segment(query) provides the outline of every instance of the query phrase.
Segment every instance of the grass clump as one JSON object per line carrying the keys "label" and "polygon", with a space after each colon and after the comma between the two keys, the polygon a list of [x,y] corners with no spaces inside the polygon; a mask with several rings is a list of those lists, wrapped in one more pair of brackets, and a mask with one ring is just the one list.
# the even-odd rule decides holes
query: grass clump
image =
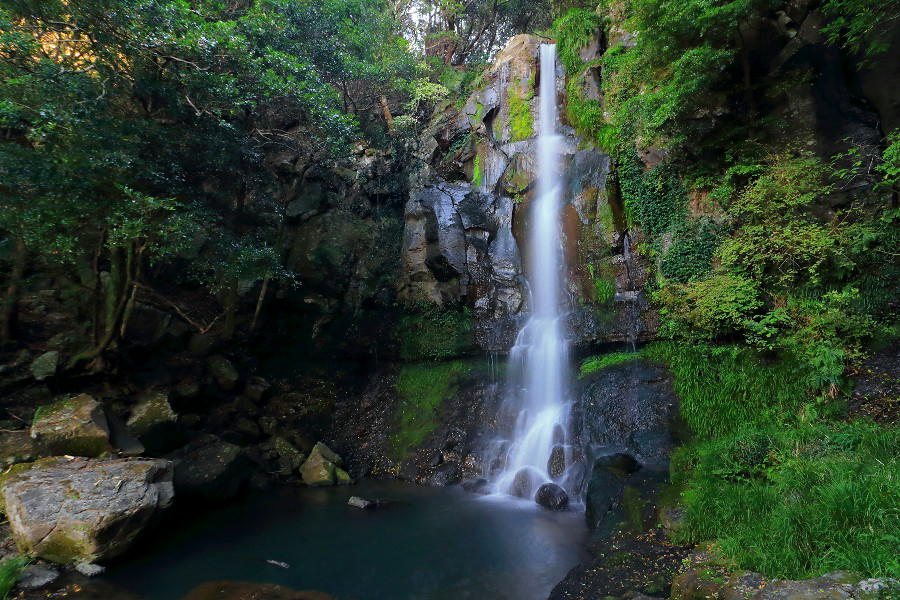
{"label": "grass clump", "polygon": [[673,342],[655,342],[641,350],[645,358],[667,364],[674,376],[674,387],[680,401],[680,413],[694,434],[702,438],[713,438],[731,433],[748,424],[761,425],[789,421],[796,418],[799,409],[809,397],[810,392],[803,376],[803,367],[792,358],[766,359],[749,349],[739,346],[713,346],[681,344]]}
{"label": "grass clump", "polygon": [[28,563],[26,558],[18,556],[17,556],[0,561],[0,598],[4,599],[8,598],[9,593],[18,580],[23,570]]}
{"label": "grass clump", "polygon": [[673,460],[674,477],[683,480],[682,500],[686,513],[685,525],[676,535],[682,542],[697,542],[714,539],[722,554],[739,568],[755,570],[779,578],[805,578],[836,570],[848,570],[868,576],[900,576],[900,535],[897,528],[900,521],[900,432],[895,428],[881,428],[869,423],[802,423],[791,427],[749,426],[712,440],[702,440],[679,450]]}
{"label": "grass clump", "polygon": [[609,367],[625,363],[643,358],[642,352],[638,351],[636,352],[617,352],[589,357],[582,362],[579,369],[579,377],[584,377]]}
{"label": "grass clump", "polygon": [[460,380],[472,372],[472,365],[464,360],[436,363],[420,363],[403,365],[398,376],[396,387],[399,399],[397,428],[390,439],[392,453],[396,459],[403,460],[411,450],[421,445],[437,426],[440,408],[445,400],[458,391]]}

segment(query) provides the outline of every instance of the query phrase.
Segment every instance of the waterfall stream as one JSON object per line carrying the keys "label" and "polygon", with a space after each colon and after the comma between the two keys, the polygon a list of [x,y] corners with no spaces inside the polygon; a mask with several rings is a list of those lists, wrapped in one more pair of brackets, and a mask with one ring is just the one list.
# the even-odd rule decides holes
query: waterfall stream
{"label": "waterfall stream", "polygon": [[529,248],[528,281],[530,289],[530,317],[519,332],[510,357],[509,386],[505,409],[514,422],[510,440],[499,440],[497,446],[499,473],[493,477],[495,492],[532,499],[542,484],[553,481],[565,488],[565,468],[572,462],[567,443],[568,431],[568,344],[564,328],[563,275],[564,269],[561,243],[560,204],[562,194],[560,140],[557,130],[556,80],[556,45],[546,44],[540,47],[539,129],[537,143],[537,193],[532,203],[529,224]]}

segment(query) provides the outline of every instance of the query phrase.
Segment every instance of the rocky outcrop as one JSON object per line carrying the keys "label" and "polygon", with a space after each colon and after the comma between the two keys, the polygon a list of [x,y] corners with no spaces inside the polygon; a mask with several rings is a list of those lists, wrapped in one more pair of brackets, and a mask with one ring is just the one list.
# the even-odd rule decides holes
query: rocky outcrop
{"label": "rocky outcrop", "polygon": [[591,456],[597,457],[621,451],[633,457],[643,466],[663,469],[667,467],[669,453],[673,447],[677,430],[678,404],[672,385],[672,376],[663,366],[642,360],[635,360],[611,366],[585,376],[578,382],[583,438]]}
{"label": "rocky outcrop", "polygon": [[109,559],[125,552],[154,515],[171,504],[174,496],[171,462],[163,460],[88,460],[56,457],[44,459],[21,467],[14,473],[5,478],[0,489],[14,538],[21,552],[64,564],[87,563]]}
{"label": "rocky outcrop", "polygon": [[17,431],[0,433],[0,470],[4,470],[15,464],[33,461],[39,457],[40,453],[29,433],[26,429]]}
{"label": "rocky outcrop", "polygon": [[[538,113],[539,49],[543,39],[523,34],[511,39],[482,78],[483,84],[471,94],[461,111],[442,106],[419,143],[425,165],[419,172],[406,208],[403,252],[404,268],[400,296],[410,301],[425,301],[443,305],[469,305],[476,319],[476,341],[484,350],[507,351],[515,341],[518,317],[529,310],[526,285],[528,210],[535,189],[536,169],[535,160]],[[657,324],[640,292],[644,276],[636,255],[628,251],[621,211],[608,187],[611,157],[581,140],[569,126],[561,124],[564,190],[563,238],[568,266],[567,286],[578,307],[570,317],[570,330],[580,343],[645,339],[654,332]],[[564,98],[565,75],[561,65],[557,65],[556,93]]]}
{"label": "rocky outcrop", "polygon": [[[900,581],[888,578],[861,579],[851,573],[836,571],[815,578],[803,580],[787,580],[768,578],[758,573],[749,572],[731,573],[716,564],[701,564],[678,575],[673,581],[671,591],[671,600],[704,600],[710,598],[721,598],[725,600],[799,600],[813,599],[844,600],[878,600],[900,596]],[[698,562],[698,555],[693,555],[692,562]],[[700,553],[699,562],[703,563],[704,556]]]}
{"label": "rocky outcrop", "polygon": [[40,407],[35,414],[31,430],[31,436],[39,450],[46,455],[68,455],[94,457],[114,453],[109,441],[110,431],[106,415],[102,404],[88,394],[80,395]]}

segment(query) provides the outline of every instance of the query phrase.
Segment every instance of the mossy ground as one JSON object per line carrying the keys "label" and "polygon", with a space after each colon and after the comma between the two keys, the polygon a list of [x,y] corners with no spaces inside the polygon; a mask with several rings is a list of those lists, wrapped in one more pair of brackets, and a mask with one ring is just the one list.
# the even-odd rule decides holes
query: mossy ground
{"label": "mossy ground", "polygon": [[440,417],[440,410],[444,402],[459,391],[460,382],[480,365],[480,361],[468,361],[456,360],[445,362],[428,362],[402,365],[398,375],[396,389],[398,397],[396,429],[390,439],[392,453],[397,460],[403,460],[410,451],[421,445],[436,428]]}

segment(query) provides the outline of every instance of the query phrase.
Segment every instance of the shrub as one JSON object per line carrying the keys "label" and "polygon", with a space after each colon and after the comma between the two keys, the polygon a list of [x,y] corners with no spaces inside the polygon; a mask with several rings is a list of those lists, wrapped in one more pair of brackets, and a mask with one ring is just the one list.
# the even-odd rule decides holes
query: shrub
{"label": "shrub", "polygon": [[28,564],[28,560],[20,556],[4,559],[0,564],[0,598],[5,600],[11,590],[18,580],[24,567]]}

